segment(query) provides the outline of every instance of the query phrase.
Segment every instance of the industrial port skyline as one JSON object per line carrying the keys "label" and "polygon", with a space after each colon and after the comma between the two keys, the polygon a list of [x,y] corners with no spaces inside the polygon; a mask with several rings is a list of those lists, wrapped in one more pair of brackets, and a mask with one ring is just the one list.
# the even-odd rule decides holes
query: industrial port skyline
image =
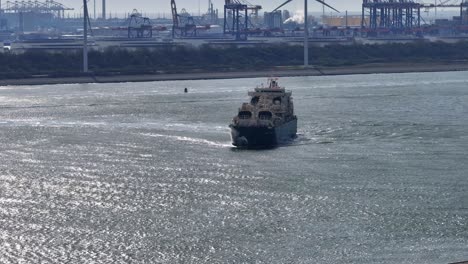
{"label": "industrial port skyline", "polygon": [[[107,1],[106,6],[106,13],[107,17],[125,17],[135,9],[147,16],[152,18],[167,17],[171,15],[170,0],[158,0],[154,1],[146,0],[139,0],[137,1]],[[361,12],[362,4],[362,0],[327,0],[326,2],[341,11],[342,16],[346,11],[351,14],[357,14]],[[177,5],[186,10],[193,15],[201,15],[207,12],[208,0],[178,0]],[[74,17],[81,16],[83,11],[82,5],[82,1],[76,0],[62,0],[58,2],[71,9],[65,12],[65,16],[70,17]],[[261,11],[269,12],[283,3],[283,0],[266,1],[260,0],[256,1],[250,0],[249,2],[253,4],[262,6]],[[96,12],[96,18],[100,18],[102,13],[102,0],[90,0],[88,3],[90,14],[90,18],[94,18],[94,9]],[[303,12],[304,6],[303,1],[299,0],[294,0],[281,8],[293,12]],[[323,6],[319,3],[315,1],[309,1],[309,13],[323,13]],[[225,0],[211,0],[215,9],[222,10]],[[414,2],[425,4],[434,4],[438,0],[414,0]],[[448,0],[437,4],[458,4],[463,0]],[[325,8],[326,15],[333,16],[337,16],[341,14],[335,13],[329,8]],[[0,4],[2,10],[7,9],[8,2],[13,3],[16,1],[2,1]],[[451,8],[439,8],[440,11],[450,13]]]}
{"label": "industrial port skyline", "polygon": [[[416,41],[424,37],[431,41],[447,37],[451,40],[453,36],[466,39],[468,35],[468,0],[454,0],[439,2],[432,0],[411,0],[400,2],[385,0],[378,1],[356,0],[352,3],[362,11],[351,11],[346,8],[351,2],[345,4],[343,0],[311,1],[308,11],[310,25],[305,25],[303,6],[304,2],[299,0],[291,1],[277,0],[273,2],[246,0],[233,1],[209,0],[190,1],[184,0],[158,0],[151,4],[144,0],[135,1],[129,9],[112,1],[92,0],[87,3],[90,33],[92,49],[97,49],[117,45],[122,47],[122,41],[133,39],[149,40],[153,42],[137,43],[138,46],[153,47],[154,43],[171,45],[175,43],[196,46],[214,42],[242,44],[242,41],[250,41],[249,45],[253,43],[287,43],[291,45],[300,45],[310,37],[315,40],[314,45],[326,45],[332,43],[350,44],[365,38],[372,42],[372,38],[385,41]],[[43,2],[4,1],[0,12],[3,46],[5,51],[20,52],[31,49],[80,49],[83,32],[83,8],[71,6],[71,0],[56,1],[47,0]],[[64,40],[75,42],[66,45],[53,43]],[[334,12],[335,7],[342,12]],[[135,47],[136,42],[132,42],[131,47]],[[74,4],[81,2],[74,0]],[[140,4],[146,8],[139,8]],[[117,12],[126,9],[123,13]]]}
{"label": "industrial port skyline", "polygon": [[[158,0],[154,1],[146,0],[139,0],[137,1],[107,1],[107,11],[113,14],[124,15],[134,9],[150,14],[170,14],[171,10],[169,0]],[[177,4],[196,16],[200,10],[201,13],[206,12],[208,0],[178,0]],[[328,0],[326,2],[343,11],[347,10],[350,11],[360,12],[361,8],[361,0]],[[282,0],[266,1],[262,0],[254,1],[255,0],[250,0],[249,3],[262,5],[264,11],[271,11],[285,1]],[[82,10],[82,1],[76,0],[64,0],[60,2],[69,7],[74,8],[74,11],[70,11],[70,14],[79,14]],[[303,1],[295,0],[284,7],[290,11],[303,10]],[[322,12],[322,5],[314,1],[310,1],[310,12]],[[225,0],[211,0],[215,8],[221,10],[224,4]],[[99,14],[101,11],[101,0],[96,0],[96,9]],[[91,12],[94,5],[94,0],[90,0],[88,4]]]}

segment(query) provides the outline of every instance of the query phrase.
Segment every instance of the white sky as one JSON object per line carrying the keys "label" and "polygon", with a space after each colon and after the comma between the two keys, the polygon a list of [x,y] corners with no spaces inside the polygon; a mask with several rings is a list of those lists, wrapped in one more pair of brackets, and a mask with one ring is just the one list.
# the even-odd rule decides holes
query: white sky
{"label": "white sky", "polygon": [[[163,13],[170,13],[170,0],[134,0],[130,1],[116,0],[106,0],[107,6],[107,13],[112,12],[112,14],[118,13],[119,14],[130,13],[134,8],[145,14],[151,15]],[[193,15],[197,15],[199,11],[199,3],[201,12],[202,13],[206,12],[208,5],[208,0],[176,0],[176,2],[178,9],[184,8]],[[360,11],[362,0],[326,0],[327,3],[333,6],[342,12],[346,10],[351,11]],[[270,11],[284,2],[286,0],[247,0],[253,4],[262,5],[263,9],[262,11]],[[82,1],[78,0],[55,0],[67,6],[75,9],[74,13],[80,13],[82,6]],[[295,0],[281,9],[287,9],[291,11],[298,10],[303,10],[304,1],[300,0]],[[88,5],[91,15],[93,14],[94,6],[94,1],[96,1],[96,11],[99,15],[101,11],[102,0],[89,0]],[[322,8],[322,5],[312,0],[309,0],[309,8],[310,12],[321,12]],[[221,15],[223,10],[224,0],[213,0],[215,8],[219,9]],[[331,12],[329,8],[327,12]]]}

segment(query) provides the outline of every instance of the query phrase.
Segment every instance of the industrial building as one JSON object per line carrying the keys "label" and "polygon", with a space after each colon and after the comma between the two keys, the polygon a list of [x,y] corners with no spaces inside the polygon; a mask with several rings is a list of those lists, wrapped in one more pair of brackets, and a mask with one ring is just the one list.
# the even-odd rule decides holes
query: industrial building
{"label": "industrial building", "polygon": [[[362,17],[359,15],[352,15],[348,16],[324,16],[322,19],[322,23],[325,25],[332,27],[360,27],[362,21]],[[368,18],[366,19],[365,21],[366,25],[368,22]]]}
{"label": "industrial building", "polygon": [[282,29],[283,27],[283,21],[284,23],[282,12],[281,10],[276,10],[278,11],[269,12],[265,12],[264,15],[264,26],[268,29]]}

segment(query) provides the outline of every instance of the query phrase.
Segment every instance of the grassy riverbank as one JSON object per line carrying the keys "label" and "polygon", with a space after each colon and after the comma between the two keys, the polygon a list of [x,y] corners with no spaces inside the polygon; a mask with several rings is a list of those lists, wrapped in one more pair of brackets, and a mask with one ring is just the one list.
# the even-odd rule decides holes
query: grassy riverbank
{"label": "grassy riverbank", "polygon": [[0,84],[24,84],[84,82],[110,82],[150,80],[195,79],[253,77],[268,75],[286,76],[297,75],[318,75],[421,71],[467,70],[468,62],[468,42],[450,43],[416,43],[373,45],[332,45],[324,47],[310,47],[310,61],[314,65],[313,69],[301,69],[303,58],[303,48],[299,46],[273,45],[239,48],[233,47],[218,49],[206,46],[199,48],[181,47],[129,50],[112,48],[102,52],[94,51],[89,54],[91,75],[81,73],[81,52],[50,53],[44,52],[28,52],[21,54],[0,54]]}
{"label": "grassy riverbank", "polygon": [[64,77],[46,77],[46,76],[30,78],[10,79],[4,79],[0,80],[0,85],[31,85],[54,84],[87,83],[137,82],[152,81],[185,80],[214,79],[248,78],[263,77],[310,76],[338,75],[357,74],[392,73],[419,72],[459,71],[468,71],[468,63],[444,63],[378,63],[349,66],[321,67],[316,67],[308,69],[302,69],[299,67],[277,67],[269,70],[249,71],[239,71],[219,72],[209,71],[201,72],[199,71],[186,73],[123,75],[125,74],[117,75],[98,76],[92,75],[86,76]]}

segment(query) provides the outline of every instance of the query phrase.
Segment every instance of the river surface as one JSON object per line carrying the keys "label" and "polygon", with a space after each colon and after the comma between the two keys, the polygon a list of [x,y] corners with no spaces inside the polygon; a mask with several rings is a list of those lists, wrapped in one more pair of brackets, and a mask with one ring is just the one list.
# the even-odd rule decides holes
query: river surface
{"label": "river surface", "polygon": [[[251,79],[4,87],[0,87],[0,263],[445,263],[468,260],[468,72],[389,74],[282,78],[279,83],[292,90],[299,123],[299,136],[291,145],[267,150],[239,150],[231,147],[228,124],[242,102],[248,100],[246,92],[267,79]],[[189,94],[182,93],[186,86]]]}

